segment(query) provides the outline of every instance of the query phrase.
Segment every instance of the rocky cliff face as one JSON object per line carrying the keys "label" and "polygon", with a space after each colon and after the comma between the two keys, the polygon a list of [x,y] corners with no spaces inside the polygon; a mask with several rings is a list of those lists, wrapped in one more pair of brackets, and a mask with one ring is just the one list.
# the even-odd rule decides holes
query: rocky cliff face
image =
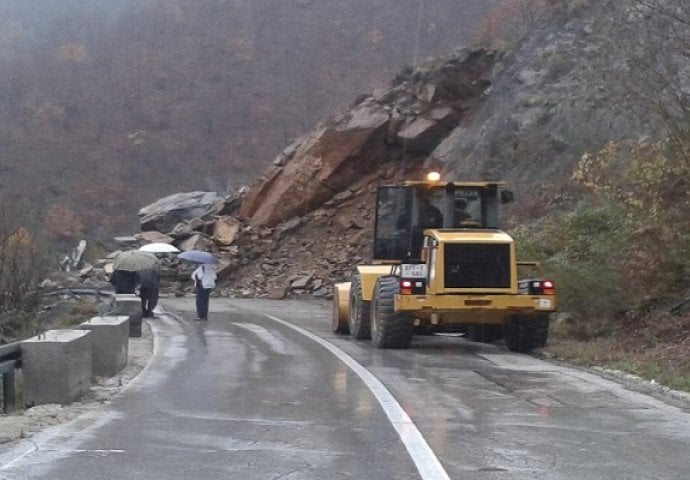
{"label": "rocky cliff face", "polygon": [[[610,4],[583,4],[545,26],[515,49],[501,55],[479,50],[461,53],[434,64],[400,73],[390,88],[359,99],[348,113],[330,120],[286,149],[263,176],[253,183],[238,212],[248,226],[228,278],[232,294],[280,296],[293,290],[292,279],[307,277],[321,288],[348,277],[354,264],[370,259],[375,188],[382,183],[421,177],[421,170],[440,167],[447,179],[466,180],[508,180],[518,195],[517,203],[529,201],[542,185],[567,182],[577,161],[584,152],[597,151],[608,142],[657,135],[663,128],[658,118],[647,116],[639,103],[625,102],[616,86],[626,73],[625,61],[609,50],[613,25],[624,10],[611,10]],[[310,289],[300,283],[299,293]]]}
{"label": "rocky cliff face", "polygon": [[620,11],[612,11],[609,5],[596,4],[573,10],[531,36],[516,49],[500,55],[480,50],[460,53],[435,63],[400,73],[390,88],[359,99],[350,111],[318,127],[282,152],[269,169],[253,184],[239,211],[253,226],[272,226],[293,216],[304,215],[347,187],[389,162],[441,169],[448,180],[508,180],[517,192],[526,194],[539,185],[569,178],[575,164],[582,154],[600,150],[607,142],[656,135],[661,130],[659,119],[650,118],[641,105],[625,100],[618,90],[620,76],[625,75],[625,62],[609,46],[612,37],[611,26]]}
{"label": "rocky cliff face", "polygon": [[489,73],[494,63],[494,55],[478,49],[477,51],[459,53],[435,66],[422,67],[402,73],[390,89],[377,92],[358,101],[350,111],[319,127],[283,151],[270,168],[251,187],[240,208],[240,213],[254,227],[272,227],[282,221],[305,214],[318,207],[338,193],[389,163],[422,165],[429,154],[454,129],[470,123],[468,115],[480,104],[489,85]]}
{"label": "rocky cliff face", "polygon": [[473,180],[489,178],[510,181],[517,192],[527,193],[536,185],[570,177],[574,165],[583,153],[597,151],[609,142],[659,134],[661,123],[658,118],[651,118],[640,103],[631,101],[620,88],[622,78],[626,75],[626,59],[611,45],[618,41],[615,25],[624,21],[626,2],[581,2],[587,4],[555,18],[553,22],[534,32],[515,48],[497,58],[490,76],[491,86],[483,101],[472,113],[472,121],[458,127],[439,143],[430,157],[443,165],[444,170],[451,178]]}

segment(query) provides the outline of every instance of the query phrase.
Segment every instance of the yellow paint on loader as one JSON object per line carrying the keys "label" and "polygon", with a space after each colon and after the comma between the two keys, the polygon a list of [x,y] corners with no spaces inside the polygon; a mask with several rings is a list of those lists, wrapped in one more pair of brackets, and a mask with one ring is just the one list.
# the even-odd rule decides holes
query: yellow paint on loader
{"label": "yellow paint on loader", "polygon": [[357,268],[361,279],[362,289],[362,299],[367,302],[372,300],[374,287],[377,279],[382,276],[391,274],[393,266],[391,265],[358,265]]}
{"label": "yellow paint on loader", "polygon": [[342,283],[334,284],[333,296],[334,294],[333,301],[332,323],[333,331],[339,333],[349,333],[348,316],[348,305],[351,282],[346,282]]}
{"label": "yellow paint on loader", "polygon": [[[545,346],[548,334],[549,314],[557,310],[557,302],[552,282],[531,276],[520,279],[518,266],[537,266],[536,262],[518,261],[513,237],[499,228],[498,206],[513,201],[513,193],[503,189],[504,182],[412,182],[378,188],[373,258],[376,264],[358,265],[354,281],[334,285],[333,332],[349,333],[357,340],[371,339],[375,348],[409,348],[412,336],[419,331],[462,331],[473,341],[488,342],[503,338],[508,350],[526,352]],[[465,225],[468,214],[475,224]],[[361,291],[351,291],[355,284]]]}

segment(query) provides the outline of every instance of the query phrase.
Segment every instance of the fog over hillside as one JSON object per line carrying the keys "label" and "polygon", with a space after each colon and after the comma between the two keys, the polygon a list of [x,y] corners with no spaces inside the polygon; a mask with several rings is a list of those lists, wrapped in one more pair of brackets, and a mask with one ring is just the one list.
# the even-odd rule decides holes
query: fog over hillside
{"label": "fog over hillside", "polygon": [[474,29],[491,2],[483,0],[354,0],[350,1],[218,0],[113,1],[93,0],[15,0],[0,4],[0,196],[21,195],[47,206],[58,205],[76,213],[86,232],[113,231],[134,226],[138,208],[164,195],[189,190],[222,190],[247,183],[268,164],[287,143],[310,129],[314,123],[344,109],[356,96],[386,85],[401,67],[414,64],[431,55],[444,54],[472,40]]}

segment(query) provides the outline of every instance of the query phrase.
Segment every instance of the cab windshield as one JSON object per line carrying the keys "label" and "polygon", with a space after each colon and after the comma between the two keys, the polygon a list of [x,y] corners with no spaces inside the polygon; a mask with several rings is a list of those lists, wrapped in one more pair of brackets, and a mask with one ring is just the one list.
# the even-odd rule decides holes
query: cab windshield
{"label": "cab windshield", "polygon": [[468,187],[460,187],[452,184],[440,186],[421,185],[379,187],[377,195],[376,223],[374,249],[374,259],[382,260],[414,261],[420,257],[424,229],[498,228],[498,199],[496,188]]}

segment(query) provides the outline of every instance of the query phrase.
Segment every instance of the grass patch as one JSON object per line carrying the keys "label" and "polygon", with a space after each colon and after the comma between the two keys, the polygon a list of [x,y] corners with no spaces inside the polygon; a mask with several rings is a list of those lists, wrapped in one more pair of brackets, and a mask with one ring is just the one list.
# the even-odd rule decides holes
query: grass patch
{"label": "grass patch", "polygon": [[576,365],[587,366],[597,366],[617,370],[634,375],[680,391],[690,392],[690,359],[687,354],[690,349],[690,339],[686,333],[678,336],[678,330],[673,329],[676,335],[669,337],[658,334],[666,330],[660,328],[656,322],[652,327],[644,328],[631,333],[627,331],[613,331],[608,336],[586,339],[574,338],[566,328],[555,326],[545,352],[556,358]]}

